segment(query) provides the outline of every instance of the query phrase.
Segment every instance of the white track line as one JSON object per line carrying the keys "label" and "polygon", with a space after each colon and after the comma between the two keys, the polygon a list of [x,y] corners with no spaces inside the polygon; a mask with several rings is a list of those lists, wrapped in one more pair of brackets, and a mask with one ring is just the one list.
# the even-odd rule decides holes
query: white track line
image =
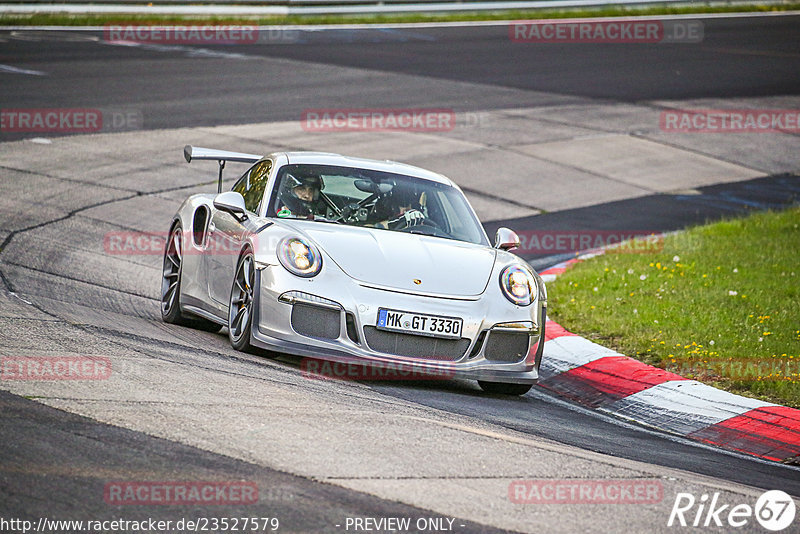
{"label": "white track line", "polygon": [[40,71],[20,68],[12,66],[0,64],[0,72],[16,74],[30,75],[39,76],[46,76],[46,72]]}

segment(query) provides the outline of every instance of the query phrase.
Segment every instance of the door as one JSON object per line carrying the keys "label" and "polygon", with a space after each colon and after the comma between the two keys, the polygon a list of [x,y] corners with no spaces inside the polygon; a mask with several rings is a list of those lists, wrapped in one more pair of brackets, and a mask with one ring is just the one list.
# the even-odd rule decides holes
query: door
{"label": "door", "polygon": [[272,160],[263,160],[252,167],[233,185],[232,190],[242,194],[247,212],[247,219],[241,222],[228,212],[213,209],[209,230],[207,250],[205,255],[208,267],[209,294],[215,302],[227,308],[238,258],[243,244],[249,233],[254,231],[260,226],[259,207],[262,201],[272,166]]}

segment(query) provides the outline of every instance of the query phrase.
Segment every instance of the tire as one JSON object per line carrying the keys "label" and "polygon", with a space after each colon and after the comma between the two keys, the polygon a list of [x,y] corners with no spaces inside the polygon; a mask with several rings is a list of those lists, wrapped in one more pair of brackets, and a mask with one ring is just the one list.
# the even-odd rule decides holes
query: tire
{"label": "tire", "polygon": [[253,353],[257,352],[250,342],[252,323],[252,315],[255,298],[253,290],[255,275],[254,257],[250,250],[246,249],[242,254],[238,262],[229,300],[228,326],[230,342],[233,348],[239,351]]}
{"label": "tire", "polygon": [[214,333],[219,332],[222,326],[211,321],[196,317],[189,317],[183,314],[180,309],[180,290],[182,273],[183,243],[183,231],[180,224],[176,224],[172,229],[165,247],[162,269],[161,304],[161,315],[164,322],[193,328]]}
{"label": "tire", "polygon": [[478,383],[483,391],[490,394],[497,394],[515,396],[521,396],[528,392],[532,388],[532,384],[519,384],[483,381],[479,380]]}

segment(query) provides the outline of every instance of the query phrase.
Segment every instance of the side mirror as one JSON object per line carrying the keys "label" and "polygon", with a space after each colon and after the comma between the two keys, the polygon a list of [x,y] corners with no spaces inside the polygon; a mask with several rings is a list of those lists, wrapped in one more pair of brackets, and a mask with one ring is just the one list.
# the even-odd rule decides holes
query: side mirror
{"label": "side mirror", "polygon": [[495,238],[495,243],[494,247],[503,250],[508,250],[520,247],[520,240],[518,235],[513,231],[504,227],[502,227],[497,230]]}
{"label": "side mirror", "polygon": [[221,193],[216,196],[213,203],[216,209],[230,213],[235,218],[240,221],[247,219],[246,210],[244,199],[240,193],[233,191],[229,191],[227,192]]}

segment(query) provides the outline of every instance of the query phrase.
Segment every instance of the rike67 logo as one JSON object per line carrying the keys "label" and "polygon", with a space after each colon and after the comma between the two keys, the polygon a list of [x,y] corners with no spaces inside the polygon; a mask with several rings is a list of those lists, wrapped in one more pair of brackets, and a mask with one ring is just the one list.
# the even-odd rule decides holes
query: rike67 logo
{"label": "rike67 logo", "polygon": [[709,500],[709,494],[703,494],[698,500],[691,493],[678,493],[666,526],[695,527],[728,527],[739,528],[750,524],[753,518],[765,529],[774,532],[782,531],[792,525],[796,514],[796,505],[791,496],[781,490],[770,490],[761,495],[753,506],[743,503],[733,505],[729,503],[724,504],[719,502],[720,493],[716,492]]}

